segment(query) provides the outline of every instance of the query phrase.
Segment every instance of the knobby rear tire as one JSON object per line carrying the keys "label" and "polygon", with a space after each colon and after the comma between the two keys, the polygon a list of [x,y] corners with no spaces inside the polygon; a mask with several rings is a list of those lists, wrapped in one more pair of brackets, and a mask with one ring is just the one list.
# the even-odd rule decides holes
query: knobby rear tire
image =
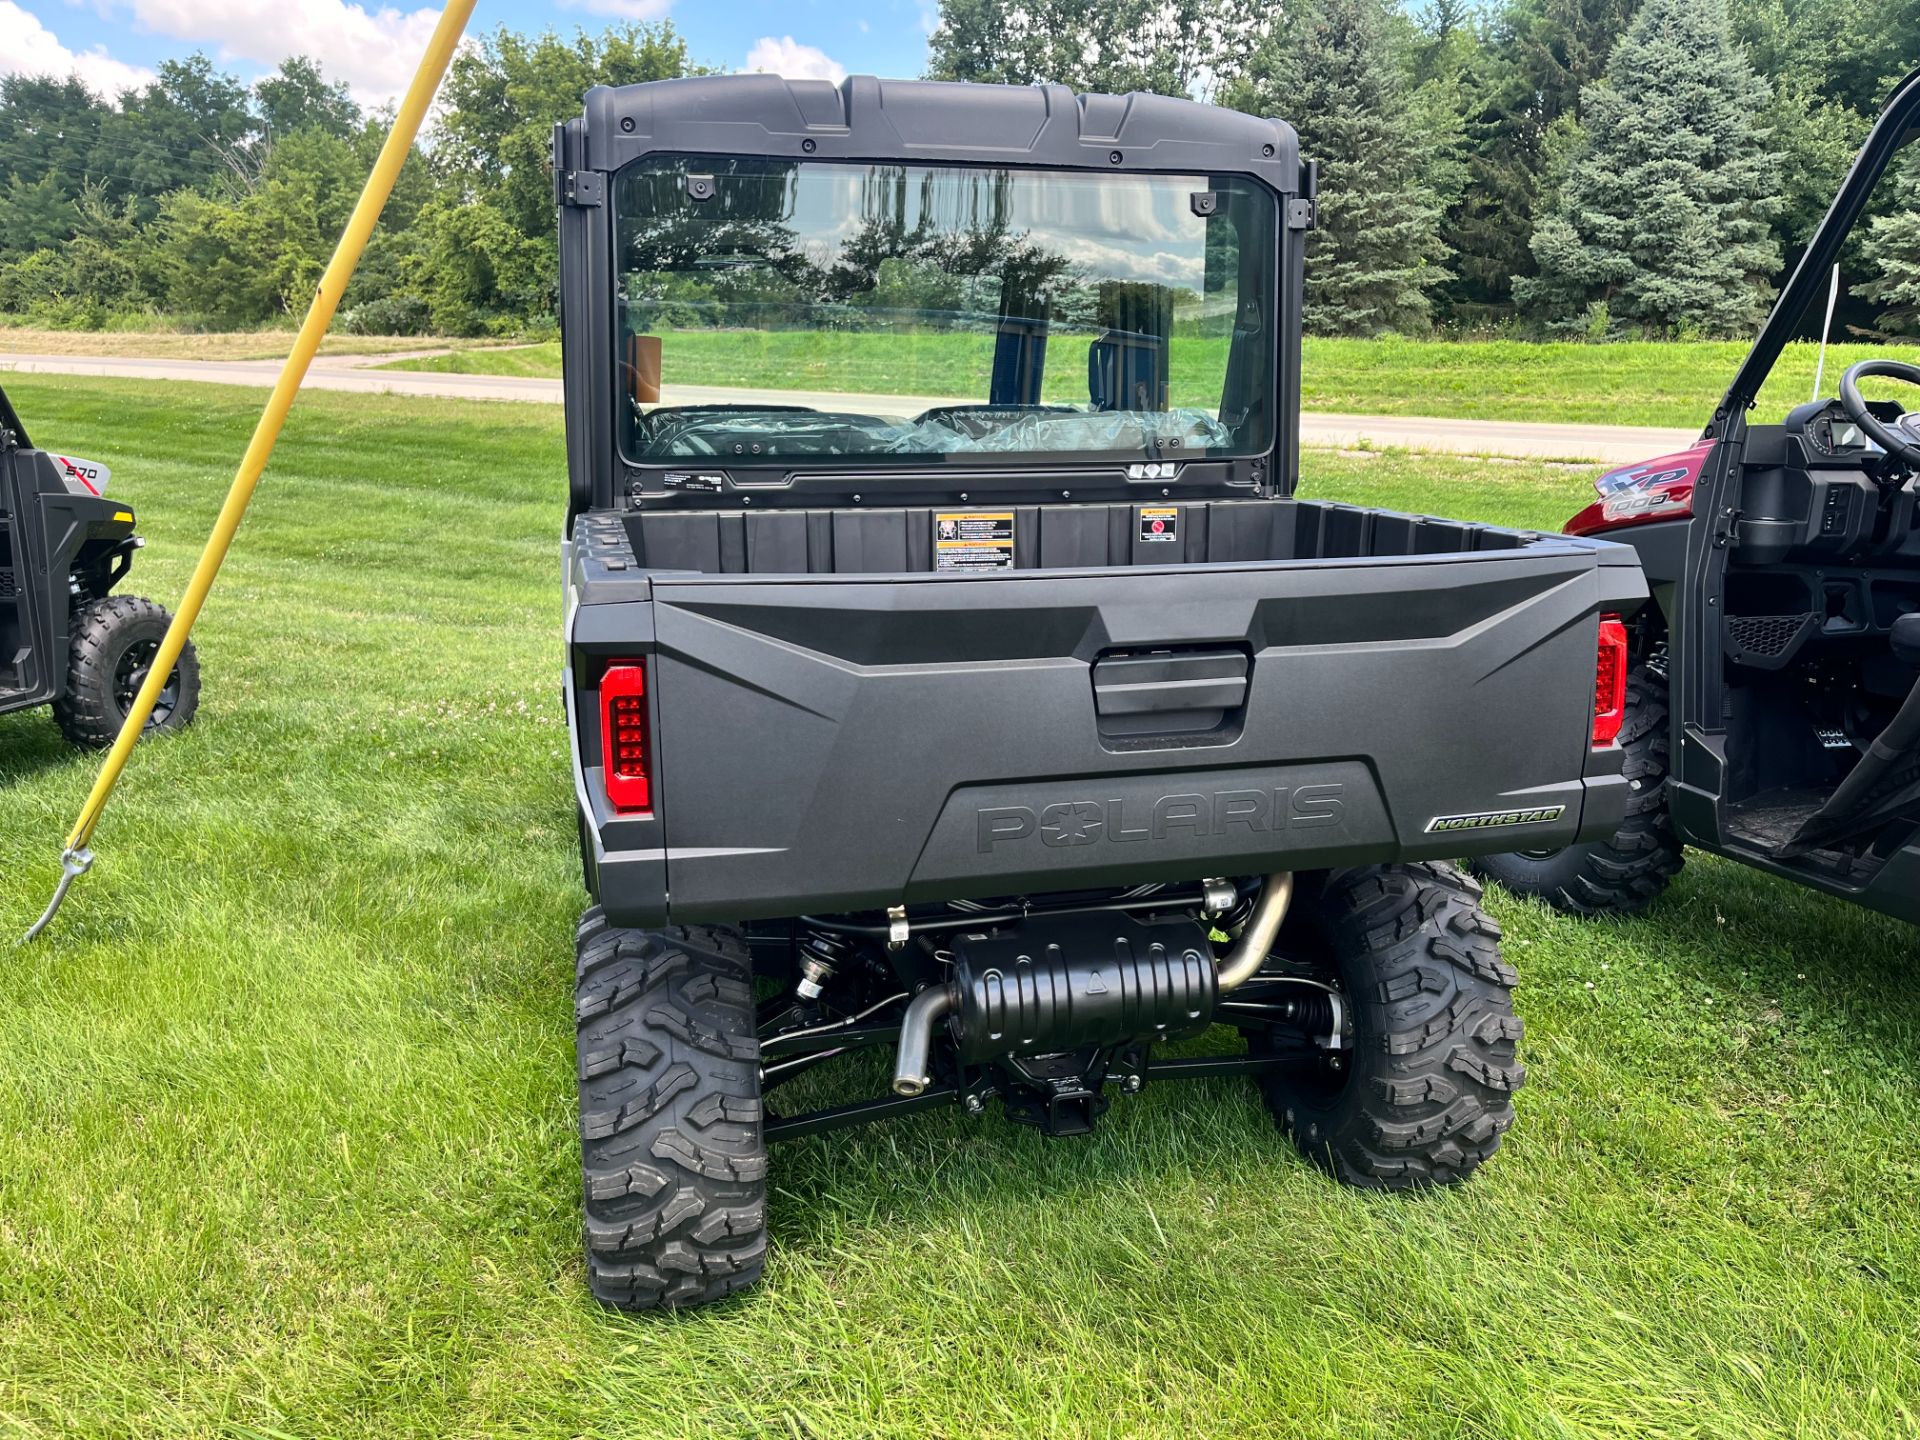
{"label": "knobby rear tire", "polygon": [[[1277,1122],[1307,1157],[1343,1183],[1364,1188],[1399,1190],[1463,1182],[1497,1150],[1514,1117],[1512,1096],[1525,1080],[1516,1050],[1523,1031],[1510,997],[1518,976],[1500,955],[1498,925],[1481,910],[1479,884],[1449,864],[1390,864],[1332,873],[1318,891],[1298,898],[1269,974],[1297,971],[1296,959],[1337,986],[1350,1009],[1351,1046],[1335,1060],[1263,1076],[1262,1093]],[[1258,1030],[1248,1033],[1255,1054],[1269,1043]]]}
{"label": "knobby rear tire", "polygon": [[587,1270],[592,1293],[608,1305],[627,1310],[673,1309],[709,1303],[751,1286],[761,1275],[767,1247],[765,1216],[767,1161],[762,1126],[758,1045],[747,943],[736,930],[680,927],[649,933],[609,927],[597,907],[585,913],[577,933],[576,1019]]}

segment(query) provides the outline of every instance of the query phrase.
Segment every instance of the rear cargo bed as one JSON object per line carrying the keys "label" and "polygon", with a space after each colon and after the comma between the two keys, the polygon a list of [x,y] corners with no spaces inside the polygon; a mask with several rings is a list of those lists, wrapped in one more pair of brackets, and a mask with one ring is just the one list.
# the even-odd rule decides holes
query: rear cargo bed
{"label": "rear cargo bed", "polygon": [[[1612,833],[1625,809],[1618,750],[1589,748],[1597,617],[1636,609],[1646,592],[1630,551],[1600,543],[1287,499],[1012,508],[1012,566],[963,575],[937,573],[937,508],[587,514],[577,521],[570,565],[571,686],[590,876],[617,924],[752,918],[1510,849],[1551,847]],[[610,812],[599,768],[599,672],[622,657],[646,664],[654,809],[644,818]],[[1155,518],[1172,524],[1174,540],[1143,538]]]}
{"label": "rear cargo bed", "polygon": [[941,518],[958,515],[1006,517],[1001,526],[1011,541],[1012,569],[1045,569],[1365,557],[1512,550],[1526,543],[1519,534],[1494,527],[1324,503],[1255,499],[1181,502],[980,506],[637,512],[625,519],[639,566],[720,574],[834,574],[923,572],[936,568]]}

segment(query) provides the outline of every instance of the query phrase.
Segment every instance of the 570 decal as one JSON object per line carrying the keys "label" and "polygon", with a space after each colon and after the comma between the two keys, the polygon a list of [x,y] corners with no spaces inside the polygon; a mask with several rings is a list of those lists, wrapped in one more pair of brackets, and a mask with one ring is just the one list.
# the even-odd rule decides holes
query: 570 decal
{"label": "570 decal", "polygon": [[110,472],[106,466],[94,461],[54,454],[53,459],[60,470],[70,489],[97,496],[104,494],[110,478]]}

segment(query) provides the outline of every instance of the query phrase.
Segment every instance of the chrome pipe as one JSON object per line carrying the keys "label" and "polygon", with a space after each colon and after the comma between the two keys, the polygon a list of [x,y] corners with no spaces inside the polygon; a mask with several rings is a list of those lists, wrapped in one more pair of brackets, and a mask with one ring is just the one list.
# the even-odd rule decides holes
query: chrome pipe
{"label": "chrome pipe", "polygon": [[929,987],[914,997],[907,1007],[902,1020],[892,1090],[897,1095],[911,1097],[921,1095],[930,1085],[929,1061],[932,1041],[936,1027],[954,1007],[955,999],[950,986],[942,984]]}
{"label": "chrome pipe", "polygon": [[1288,912],[1293,892],[1293,877],[1289,871],[1268,876],[1258,901],[1232,949],[1218,963],[1218,984],[1222,994],[1232,991],[1256,974],[1271,951]]}

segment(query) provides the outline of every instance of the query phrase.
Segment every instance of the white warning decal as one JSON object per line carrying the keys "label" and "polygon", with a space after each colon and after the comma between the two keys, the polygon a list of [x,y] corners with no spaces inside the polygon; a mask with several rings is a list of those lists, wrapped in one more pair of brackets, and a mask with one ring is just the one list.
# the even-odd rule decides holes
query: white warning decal
{"label": "white warning decal", "polygon": [[1010,511],[993,512],[943,512],[935,515],[935,568],[940,571],[1005,569],[1014,565],[1014,513]]}

